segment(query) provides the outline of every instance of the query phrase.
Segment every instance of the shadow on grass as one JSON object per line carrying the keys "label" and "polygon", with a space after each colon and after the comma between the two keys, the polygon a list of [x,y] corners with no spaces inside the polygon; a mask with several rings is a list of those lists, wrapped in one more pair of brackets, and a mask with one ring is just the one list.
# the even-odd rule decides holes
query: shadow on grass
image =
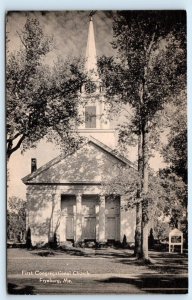
{"label": "shadow on grass", "polygon": [[150,257],[158,257],[162,258],[163,255],[163,258],[172,258],[179,259],[184,258],[185,260],[188,256],[187,254],[175,253],[177,252],[172,253],[166,252],[162,252],[150,251]]}
{"label": "shadow on grass", "polygon": [[146,266],[148,269],[161,274],[171,273],[172,274],[180,274],[188,272],[188,259],[186,254],[173,253],[161,252],[150,251],[149,255],[151,259],[152,263],[147,264],[142,260],[134,258],[133,251],[118,250],[109,248],[107,249],[82,248],[81,248],[70,247],[72,248],[60,248],[55,250],[53,249],[34,249],[29,251],[33,256],[48,257],[55,257],[59,255],[72,256],[90,258],[100,257],[101,258],[112,259],[114,262],[123,264],[134,268],[134,266]]}
{"label": "shadow on grass", "polygon": [[32,255],[44,257],[52,257],[63,254],[71,255],[76,256],[83,256],[87,257],[90,256],[90,255],[81,250],[75,249],[67,249],[63,250],[57,249],[59,250],[50,250],[46,251],[44,250],[40,250],[32,252],[31,251]]}
{"label": "shadow on grass", "polygon": [[96,251],[95,255],[98,256],[105,258],[129,258],[133,257],[133,253],[121,252],[109,252],[101,250],[97,250],[99,251]]}
{"label": "shadow on grass", "polygon": [[114,252],[109,251],[105,249],[96,249],[92,248],[92,249],[87,248],[79,249],[75,248],[77,249],[69,249],[57,250],[56,252],[57,254],[61,254],[65,253],[69,255],[78,256],[91,257],[89,258],[93,257],[93,258],[97,256],[97,257],[106,258],[128,258],[133,256],[133,254],[131,253],[126,253],[114,251]]}
{"label": "shadow on grass", "polygon": [[132,250],[128,250],[126,251],[121,249],[107,248],[96,249],[94,248],[79,248],[73,247],[69,248],[59,247],[58,249],[45,248],[45,249],[41,248],[37,249],[37,248],[23,250],[24,249],[16,249],[19,250],[17,251],[22,250],[21,252],[24,255],[23,251],[26,251],[26,253],[29,253],[34,256],[47,257],[53,257],[59,255],[66,255],[88,257],[95,257],[95,256],[103,258],[109,258],[113,259],[117,258],[118,259],[122,258],[123,259],[130,258],[134,255]]}
{"label": "shadow on grass", "polygon": [[90,257],[91,256],[90,253],[87,253],[82,250],[74,249],[65,249],[67,250],[63,250],[62,253],[64,252],[65,253],[69,255],[78,256]]}
{"label": "shadow on grass", "polygon": [[103,258],[109,258],[113,259],[118,258],[116,259],[123,258],[121,259],[132,258],[133,256],[133,251],[129,252],[112,251],[104,249],[99,249],[81,248],[83,249],[75,248],[65,248],[67,249],[62,248],[64,249],[60,249],[52,250],[53,249],[46,250],[42,249],[36,250],[38,249],[30,250],[30,252],[32,255],[36,255],[44,257],[48,257],[65,254],[73,256],[95,257],[95,256]]}
{"label": "shadow on grass", "polygon": [[40,251],[32,253],[33,255],[37,255],[42,257],[55,256],[55,253],[52,251]]}
{"label": "shadow on grass", "polygon": [[167,262],[167,260],[161,260],[161,261],[154,264],[149,265],[149,268],[154,271],[158,271],[156,272],[161,273],[177,274],[188,273],[188,265],[184,263],[182,262],[184,261],[171,261]]}
{"label": "shadow on grass", "polygon": [[167,253],[161,253],[151,252],[150,254],[151,262],[147,264],[141,259],[136,259],[134,260],[130,258],[119,260],[117,261],[123,264],[137,266],[146,266],[151,270],[164,274],[168,273],[177,274],[187,273],[188,271],[188,259],[186,255]]}
{"label": "shadow on grass", "polygon": [[132,286],[149,293],[156,293],[177,294],[186,294],[188,290],[188,279],[186,278],[167,278],[166,276],[156,277],[155,278],[155,274],[149,276],[149,274],[144,275],[146,276],[140,276],[136,278],[132,278],[112,277],[109,278],[104,280],[94,280],[97,282],[109,284],[125,284],[130,285],[129,289],[131,293],[131,287]]}
{"label": "shadow on grass", "polygon": [[35,291],[33,286],[26,285],[24,286],[19,286],[15,284],[9,283],[8,284],[8,294],[21,295],[35,295]]}

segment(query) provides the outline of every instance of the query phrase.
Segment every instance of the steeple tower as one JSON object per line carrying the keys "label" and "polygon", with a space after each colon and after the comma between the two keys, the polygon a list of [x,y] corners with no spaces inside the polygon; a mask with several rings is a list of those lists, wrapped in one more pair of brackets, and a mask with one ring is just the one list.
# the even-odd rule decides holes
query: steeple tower
{"label": "steeple tower", "polygon": [[87,72],[90,79],[90,82],[86,84],[82,89],[82,93],[81,97],[85,100],[82,108],[81,106],[80,113],[84,121],[79,128],[80,134],[87,137],[91,136],[95,138],[110,147],[114,148],[116,144],[115,140],[115,132],[109,119],[107,113],[107,105],[105,100],[103,91],[99,77],[97,66],[97,60],[95,39],[93,21],[92,15],[90,15],[89,27],[88,32],[88,37],[86,49],[85,60],[86,58],[85,67],[85,71]]}
{"label": "steeple tower", "polygon": [[94,81],[99,80],[98,72],[97,67],[96,49],[95,40],[93,23],[93,19],[91,15],[90,18],[88,34],[88,37],[86,50],[86,54],[85,56],[86,60],[85,65],[85,69],[89,74],[93,80]]}

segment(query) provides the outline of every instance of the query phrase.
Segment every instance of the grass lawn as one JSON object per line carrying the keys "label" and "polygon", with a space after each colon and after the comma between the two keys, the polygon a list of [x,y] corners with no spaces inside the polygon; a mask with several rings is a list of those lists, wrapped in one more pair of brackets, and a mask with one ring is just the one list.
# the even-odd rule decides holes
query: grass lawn
{"label": "grass lawn", "polygon": [[81,250],[77,249],[73,249],[69,251],[36,250],[28,251],[25,249],[8,249],[7,256],[7,269],[9,293],[14,294],[77,294],[114,293],[160,293],[186,293],[188,284],[187,273],[187,256],[174,253],[175,254],[151,252],[152,264],[146,265],[141,261],[135,260],[132,255],[132,251],[126,250],[118,250],[110,248],[101,250],[85,249]]}

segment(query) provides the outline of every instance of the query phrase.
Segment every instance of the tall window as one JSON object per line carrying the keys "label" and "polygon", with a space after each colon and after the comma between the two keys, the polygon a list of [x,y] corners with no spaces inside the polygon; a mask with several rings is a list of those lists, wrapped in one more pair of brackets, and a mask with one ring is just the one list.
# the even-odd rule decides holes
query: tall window
{"label": "tall window", "polygon": [[85,109],[85,128],[96,128],[96,106],[86,106]]}

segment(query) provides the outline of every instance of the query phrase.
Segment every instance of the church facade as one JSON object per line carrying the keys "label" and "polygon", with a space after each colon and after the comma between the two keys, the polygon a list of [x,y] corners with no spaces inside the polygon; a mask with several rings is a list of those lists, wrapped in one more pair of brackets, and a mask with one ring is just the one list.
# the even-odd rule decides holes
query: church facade
{"label": "church facade", "polygon": [[[88,86],[84,86],[81,92],[85,100],[83,106],[79,107],[80,114],[84,121],[79,129],[79,134],[87,138],[80,148],[76,151],[68,155],[62,154],[38,169],[32,167],[32,172],[21,180],[27,185],[27,228],[31,228],[31,237],[33,245],[41,244],[49,242],[56,233],[58,241],[62,244],[68,241],[72,241],[76,243],[86,241],[94,241],[100,243],[104,243],[111,241],[122,242],[125,235],[128,242],[134,242],[135,222],[135,209],[125,209],[127,202],[126,195],[121,194],[115,195],[106,192],[105,183],[118,174],[119,170],[119,166],[127,169],[131,172],[136,172],[134,165],[127,159],[119,155],[115,154],[116,139],[115,132],[107,114],[106,104],[98,74],[96,64],[96,52],[93,23],[91,18],[89,26],[88,39],[86,53],[86,69],[91,75],[92,80]],[[35,159],[31,162],[35,163]]]}

